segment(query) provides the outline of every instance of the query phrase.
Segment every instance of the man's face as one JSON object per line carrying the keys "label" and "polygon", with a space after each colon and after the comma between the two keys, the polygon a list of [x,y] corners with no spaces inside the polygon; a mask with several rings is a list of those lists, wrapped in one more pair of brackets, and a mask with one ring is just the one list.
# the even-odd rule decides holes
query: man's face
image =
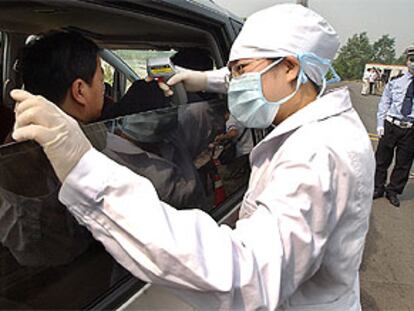
{"label": "man's face", "polygon": [[90,122],[98,119],[101,115],[102,110],[104,101],[104,82],[103,71],[101,65],[101,59],[97,56],[97,65],[96,70],[91,83],[88,87],[87,100],[88,98],[88,104],[86,109],[87,113],[86,119]]}

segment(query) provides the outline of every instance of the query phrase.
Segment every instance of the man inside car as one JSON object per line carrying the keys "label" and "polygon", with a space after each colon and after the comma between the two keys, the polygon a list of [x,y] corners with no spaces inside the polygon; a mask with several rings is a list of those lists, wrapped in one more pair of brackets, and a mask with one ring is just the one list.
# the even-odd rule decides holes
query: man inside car
{"label": "man inside car", "polygon": [[[162,108],[168,108],[168,101],[158,88],[156,82],[148,83],[143,80],[138,80],[134,82],[130,89],[118,103],[110,104],[104,103],[104,79],[99,54],[100,48],[91,40],[76,32],[54,31],[38,37],[32,41],[23,49],[19,65],[25,89],[31,93],[43,96],[57,104],[61,109],[83,124],[145,111],[145,117],[138,115],[125,118],[120,122],[122,126],[117,126],[117,135],[105,132],[103,152],[113,159],[146,176],[156,184],[161,197],[168,202],[173,202],[178,206],[190,206],[205,209],[205,196],[196,172],[192,166],[191,159],[187,159],[179,149],[186,148],[170,137],[169,142],[159,146],[167,135],[177,129],[176,112],[161,114],[147,111]],[[170,159],[160,150],[168,149],[167,153],[175,155]],[[96,140],[100,141],[104,138],[94,136]],[[131,127],[136,135],[131,135]],[[148,135],[141,135],[144,131]],[[181,189],[176,189],[179,184]]]}
{"label": "man inside car", "polygon": [[[185,145],[178,140],[177,112],[172,110],[163,113],[148,111],[143,114],[135,114],[116,121],[112,120],[106,122],[113,124],[123,123],[117,129],[117,135],[110,133],[104,123],[95,124],[90,138],[98,148],[109,157],[152,180],[164,201],[178,206],[207,209],[207,201],[201,182],[192,161],[191,156],[187,154]],[[101,120],[104,104],[104,82],[98,46],[92,41],[75,32],[51,32],[32,41],[22,50],[18,68],[26,90],[54,101],[60,108],[84,125]],[[50,247],[50,243],[44,240],[34,245],[30,236],[37,236],[39,226],[44,234],[48,229],[41,223],[35,226],[1,217],[0,222],[2,236],[15,236],[2,240],[3,245],[7,246],[21,264],[33,266],[46,265],[60,265],[68,262],[83,252],[89,244],[89,237],[83,242],[82,236],[87,236],[82,232],[77,233],[77,228],[67,228],[66,232],[74,232],[77,238],[73,239],[66,234],[57,239],[67,248],[66,256],[42,256],[47,253],[46,247]],[[47,210],[47,214],[53,219],[53,211],[63,209],[58,201],[57,194],[59,186],[54,182],[45,182],[49,188],[44,189],[42,199],[27,197],[22,192],[20,201],[16,199],[18,194],[2,195],[7,199],[0,203],[9,206],[10,213],[23,207],[39,215]],[[134,91],[143,90],[144,95],[155,94],[141,99],[139,103],[153,101],[158,105],[157,97],[165,98],[155,82],[150,84],[140,79]],[[56,226],[67,226],[73,222],[54,219]],[[151,109],[150,105],[144,104],[135,110]],[[24,226],[26,230],[16,230],[17,226]],[[16,235],[7,234],[15,231],[21,232]],[[131,100],[128,109],[124,113],[131,109]],[[155,150],[158,145],[162,151]],[[39,178],[45,179],[46,173]],[[24,202],[17,204],[13,202]],[[158,92],[154,93],[153,88]]]}

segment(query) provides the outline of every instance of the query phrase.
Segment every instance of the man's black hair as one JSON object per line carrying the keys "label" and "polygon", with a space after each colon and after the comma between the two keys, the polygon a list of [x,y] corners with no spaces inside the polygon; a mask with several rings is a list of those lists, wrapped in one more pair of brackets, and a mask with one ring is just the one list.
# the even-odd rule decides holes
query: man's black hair
{"label": "man's black hair", "polygon": [[61,104],[67,92],[75,80],[79,78],[90,84],[96,71],[99,47],[92,41],[75,32],[54,31],[43,35],[30,42],[23,50],[21,56],[19,64],[19,70],[22,74],[23,83],[26,90],[36,95],[40,95],[57,104]]}

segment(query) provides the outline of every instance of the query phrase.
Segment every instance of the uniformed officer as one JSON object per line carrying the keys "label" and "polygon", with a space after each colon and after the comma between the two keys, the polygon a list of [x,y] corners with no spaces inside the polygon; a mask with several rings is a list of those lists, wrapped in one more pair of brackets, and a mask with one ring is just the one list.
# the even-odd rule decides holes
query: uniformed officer
{"label": "uniformed officer", "polygon": [[[375,184],[374,199],[381,197],[385,194],[390,203],[396,207],[400,207],[400,202],[397,195],[402,193],[407,182],[414,157],[414,113],[413,109],[414,99],[414,44],[406,49],[406,63],[409,71],[402,76],[389,82],[386,86],[381,99],[379,103],[377,117],[377,132],[380,139],[376,153],[376,163]],[[395,165],[392,171],[388,185],[385,186],[387,178],[387,171],[394,157],[395,150]]]}

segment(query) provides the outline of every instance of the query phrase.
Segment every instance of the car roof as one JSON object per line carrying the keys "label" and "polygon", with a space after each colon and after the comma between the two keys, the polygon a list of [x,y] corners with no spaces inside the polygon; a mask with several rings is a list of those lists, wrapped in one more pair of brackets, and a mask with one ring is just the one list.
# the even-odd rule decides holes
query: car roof
{"label": "car roof", "polygon": [[[0,23],[3,31],[31,34],[38,34],[54,29],[71,29],[79,31],[103,45],[109,44],[113,47],[124,42],[134,42],[138,45],[142,42],[144,47],[146,42],[157,44],[154,38],[158,38],[159,44],[155,47],[168,46],[167,38],[173,39],[185,46],[186,42],[196,42],[200,36],[199,30],[203,28],[209,30],[220,25],[224,25],[231,31],[231,21],[239,21],[239,19],[212,1],[204,0],[149,0],[145,1],[133,0],[112,1],[100,0],[18,0],[13,1],[0,1]],[[180,21],[180,25],[174,24],[175,21]],[[99,42],[105,37],[106,42]]]}
{"label": "car roof", "polygon": [[240,18],[226,9],[222,7],[212,0],[160,0],[167,3],[169,3],[172,5],[178,6],[184,9],[190,10],[194,11],[195,7],[201,7],[205,12],[209,11],[213,14],[224,15],[231,18],[236,20],[240,20]]}

